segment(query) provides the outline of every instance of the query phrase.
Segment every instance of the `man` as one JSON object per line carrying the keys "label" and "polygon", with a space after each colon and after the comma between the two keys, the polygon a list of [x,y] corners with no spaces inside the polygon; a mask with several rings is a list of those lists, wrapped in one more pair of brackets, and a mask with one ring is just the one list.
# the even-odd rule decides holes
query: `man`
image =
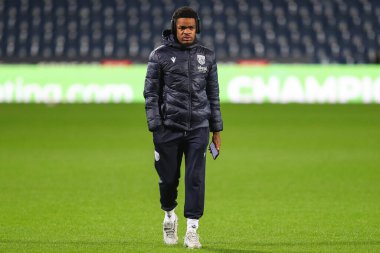
{"label": "man", "polygon": [[184,153],[185,159],[185,200],[184,215],[187,219],[187,230],[184,242],[185,246],[191,248],[201,248],[197,232],[199,220],[203,214],[204,208],[206,150],[209,142],[209,131],[213,132],[212,139],[219,151],[221,143],[220,132],[223,128],[220,110],[219,89],[215,56],[211,50],[198,44],[195,33],[200,33],[200,27],[198,15],[194,10],[188,7],[181,7],[174,12],[172,19],[172,29],[163,31],[163,45],[157,48],[150,54],[144,88],[145,106],[148,125],[149,130],[153,132],[153,140],[155,148],[155,167],[159,176],[159,183],[161,207],[165,212],[163,227],[164,243],[169,244],[178,244],[177,228],[178,218],[173,209],[177,206],[177,189],[179,182],[181,161]]}

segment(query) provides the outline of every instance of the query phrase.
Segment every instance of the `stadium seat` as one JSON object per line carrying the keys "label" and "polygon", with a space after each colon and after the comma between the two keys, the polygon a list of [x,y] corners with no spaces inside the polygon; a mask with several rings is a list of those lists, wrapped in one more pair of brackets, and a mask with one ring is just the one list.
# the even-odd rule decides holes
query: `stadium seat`
{"label": "stadium seat", "polygon": [[202,33],[199,38],[205,45],[215,50],[219,61],[231,62],[241,59],[264,59],[273,62],[342,63],[377,63],[380,49],[380,0],[333,0],[329,1],[309,0],[259,0],[255,1],[243,0],[159,0],[155,1],[143,0],[65,0],[61,1],[45,0],[0,0],[0,62],[7,62],[71,61],[82,62],[97,62],[107,59],[128,59],[134,62],[146,62],[150,52],[161,43],[161,34],[163,29],[170,28],[170,20],[173,10],[180,6],[188,5],[198,10],[201,21]]}

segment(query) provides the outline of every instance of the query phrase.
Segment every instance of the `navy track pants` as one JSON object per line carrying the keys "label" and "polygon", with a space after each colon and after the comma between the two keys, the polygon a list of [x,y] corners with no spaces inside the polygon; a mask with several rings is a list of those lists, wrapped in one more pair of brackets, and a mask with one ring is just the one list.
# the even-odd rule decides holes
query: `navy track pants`
{"label": "navy track pants", "polygon": [[155,167],[160,179],[159,182],[161,208],[166,211],[174,209],[177,205],[178,186],[179,182],[181,164],[183,153],[185,157],[185,196],[184,217],[198,220],[203,215],[204,207],[205,185],[205,173],[206,153],[209,140],[209,128],[200,128],[190,131],[183,131],[164,126],[153,133],[153,139],[155,147]]}

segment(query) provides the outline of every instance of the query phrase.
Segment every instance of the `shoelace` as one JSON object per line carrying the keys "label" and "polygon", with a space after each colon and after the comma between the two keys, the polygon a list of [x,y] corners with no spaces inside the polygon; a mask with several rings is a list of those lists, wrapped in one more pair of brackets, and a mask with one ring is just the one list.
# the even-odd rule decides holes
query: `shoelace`
{"label": "shoelace", "polygon": [[165,232],[167,237],[172,238],[176,237],[175,236],[174,225],[174,223],[166,223],[164,229]]}
{"label": "shoelace", "polygon": [[195,232],[189,232],[188,235],[188,239],[193,242],[197,242],[199,241],[199,237],[197,233]]}

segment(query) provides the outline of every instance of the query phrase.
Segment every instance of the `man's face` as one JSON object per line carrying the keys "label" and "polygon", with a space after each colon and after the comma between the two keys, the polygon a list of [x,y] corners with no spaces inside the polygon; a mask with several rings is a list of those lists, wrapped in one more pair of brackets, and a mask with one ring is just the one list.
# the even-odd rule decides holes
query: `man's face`
{"label": "man's face", "polygon": [[194,18],[178,18],[176,22],[176,32],[177,38],[180,44],[187,45],[185,46],[190,45],[194,42],[196,35],[196,22]]}

